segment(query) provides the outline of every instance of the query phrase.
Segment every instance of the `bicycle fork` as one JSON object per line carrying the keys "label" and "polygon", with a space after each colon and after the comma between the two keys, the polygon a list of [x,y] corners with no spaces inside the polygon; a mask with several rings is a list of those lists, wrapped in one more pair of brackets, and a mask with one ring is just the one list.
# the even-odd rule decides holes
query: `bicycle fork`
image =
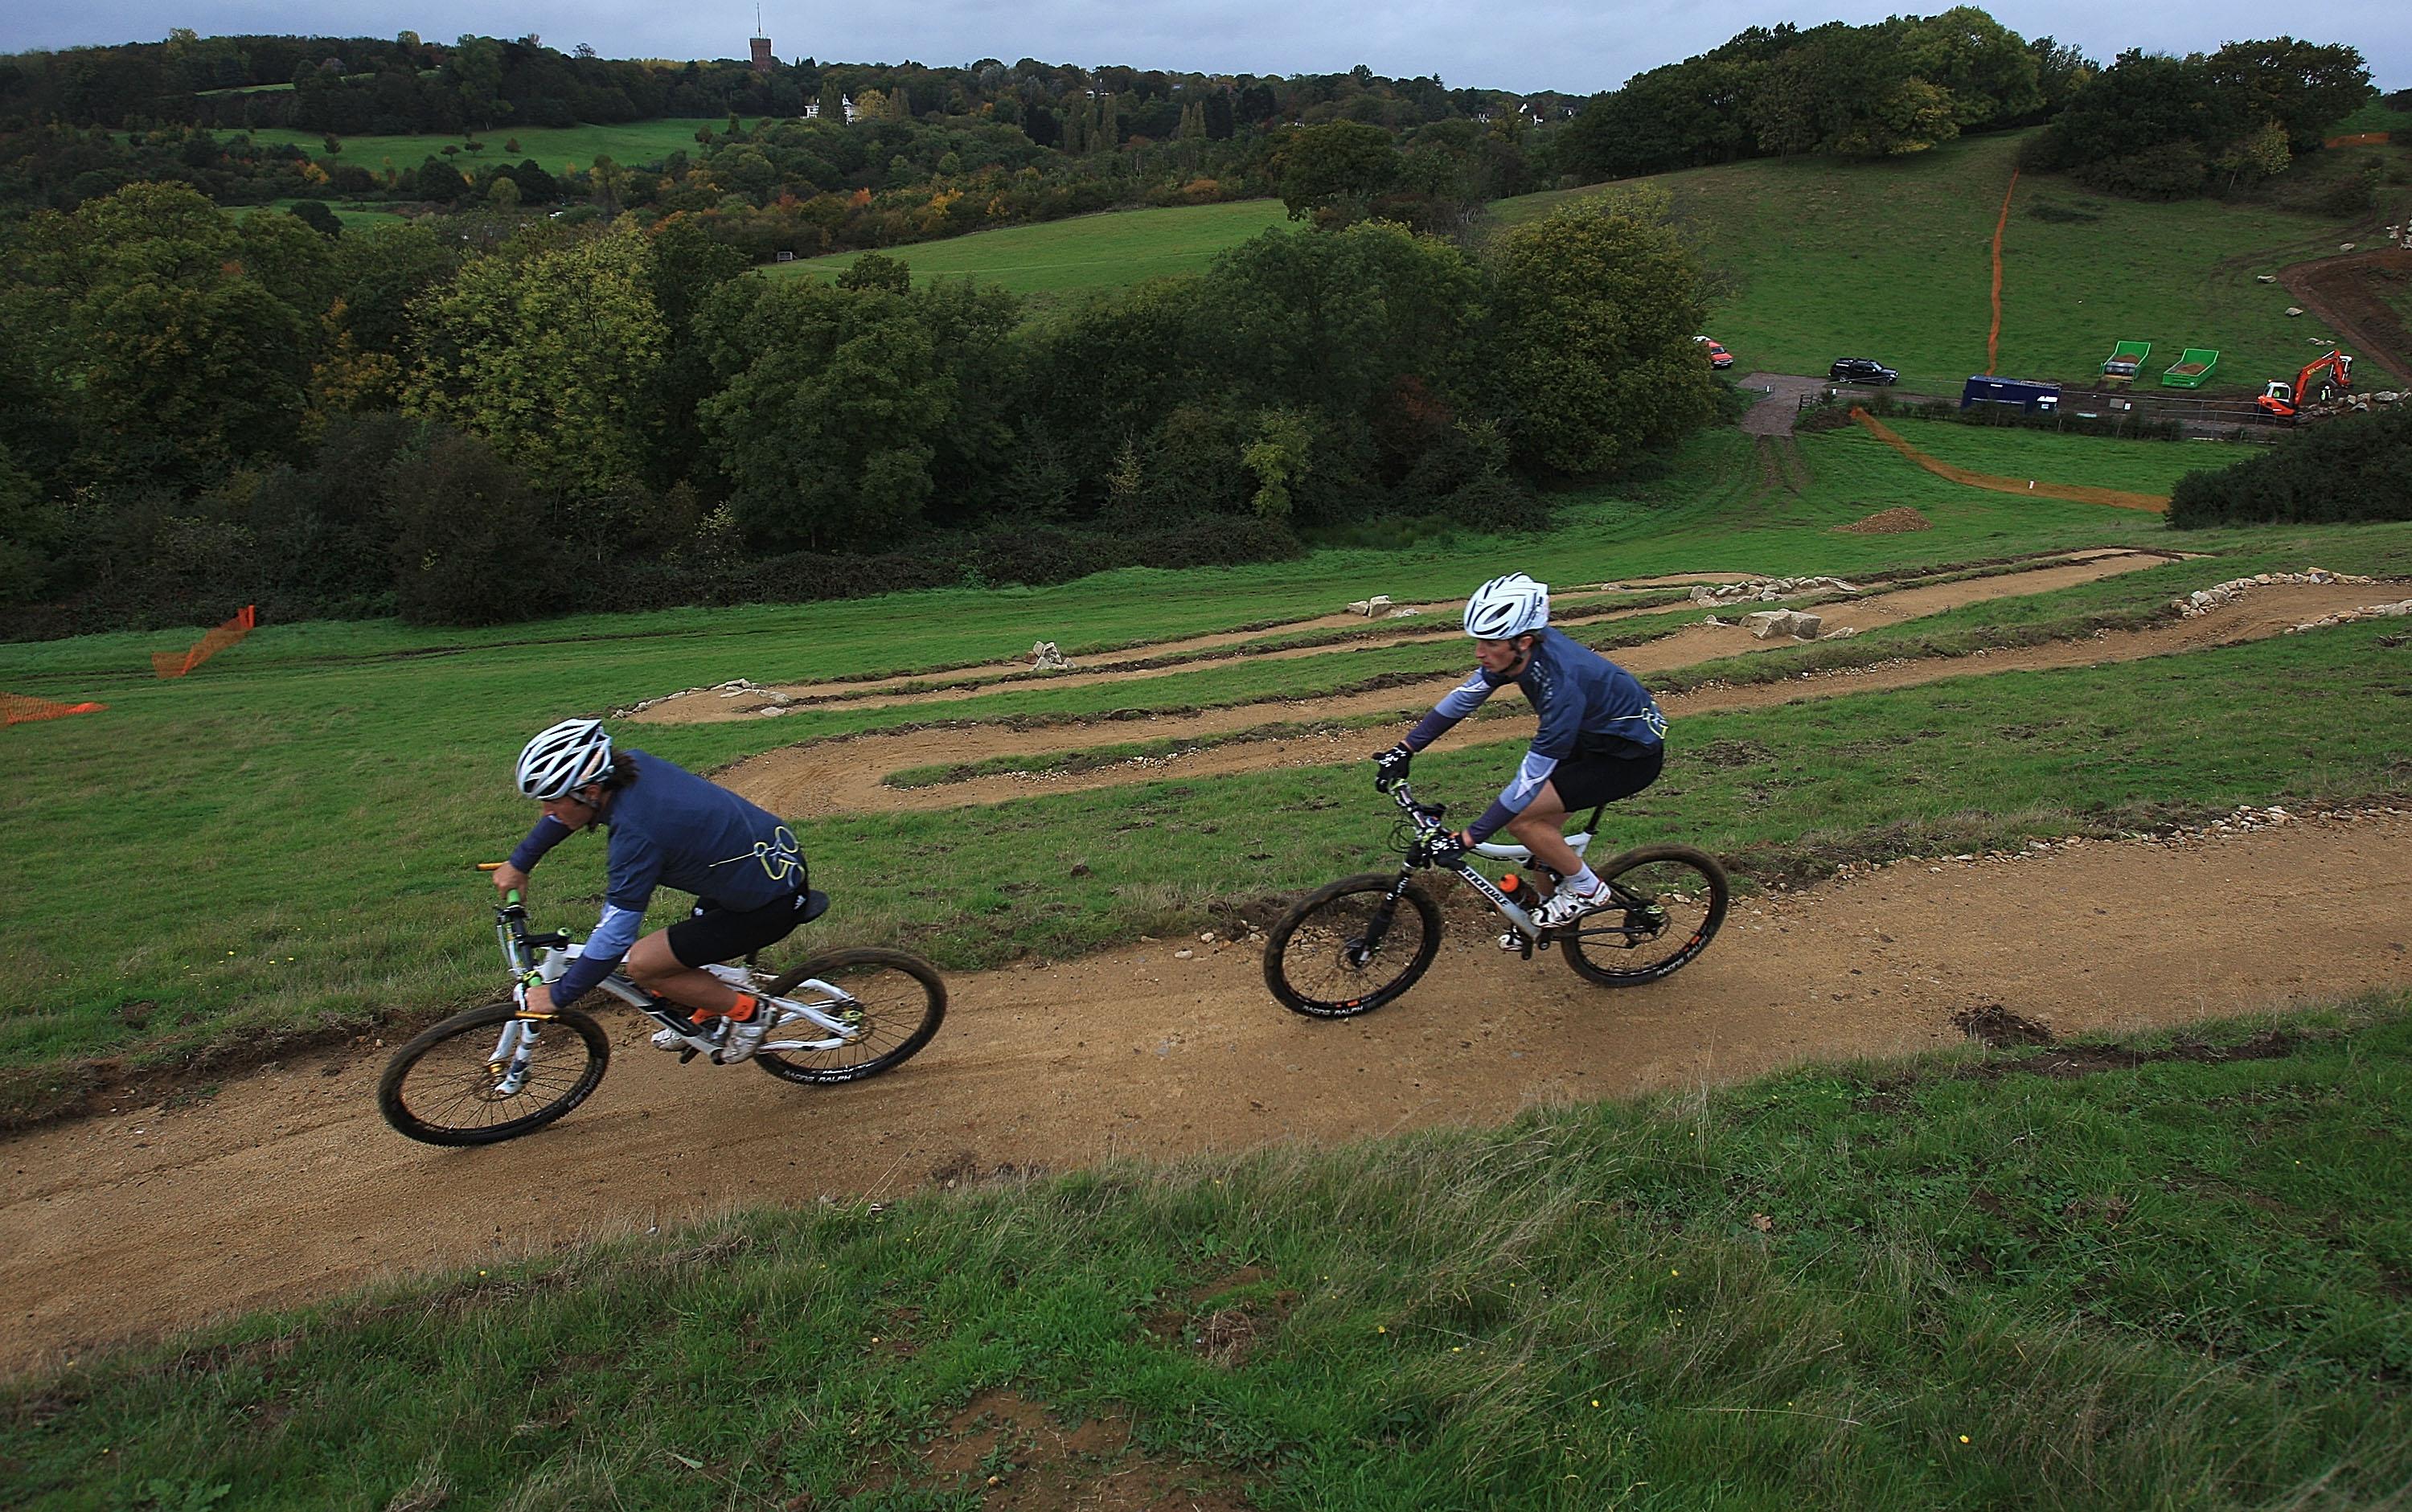
{"label": "bicycle fork", "polygon": [[504,1023],[488,1064],[488,1074],[494,1079],[492,1090],[495,1098],[508,1098],[523,1090],[539,1036],[537,1025],[527,1020],[514,1019]]}

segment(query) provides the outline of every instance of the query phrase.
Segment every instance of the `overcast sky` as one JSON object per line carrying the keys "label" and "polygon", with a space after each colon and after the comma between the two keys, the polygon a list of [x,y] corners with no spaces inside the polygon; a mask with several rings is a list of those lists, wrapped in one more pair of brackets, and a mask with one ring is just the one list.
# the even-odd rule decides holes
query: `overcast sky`
{"label": "overcast sky", "polygon": [[[1387,76],[1439,75],[1449,85],[1586,94],[1617,86],[1633,74],[1702,51],[1752,24],[1870,22],[1909,7],[1869,0],[1826,0],[1813,10],[1711,0],[1673,16],[1663,0],[1497,0],[1472,4],[1413,0],[1311,6],[1292,0],[1193,0],[1142,7],[1089,0],[924,0],[917,5],[813,7],[762,0],[762,22],[781,58],[960,65],[986,57],[1217,72],[1276,74],[1340,72],[1360,62]],[[533,33],[563,51],[583,41],[609,57],[744,57],[756,17],[752,0],[667,7],[654,0],[526,0],[501,5],[453,0],[326,0],[306,8],[241,0],[88,0],[77,5],[9,4],[0,15],[0,51],[161,39],[176,24],[210,34],[391,35],[407,28],[433,41],[471,32],[511,38]],[[2128,47],[2180,53],[2282,34],[2359,47],[2382,88],[2412,88],[2412,7],[2403,0],[2328,0],[2311,16],[2244,0],[2133,7],[2065,0],[2023,0],[1987,7],[1995,19],[2025,37],[2050,35],[2104,62]]]}

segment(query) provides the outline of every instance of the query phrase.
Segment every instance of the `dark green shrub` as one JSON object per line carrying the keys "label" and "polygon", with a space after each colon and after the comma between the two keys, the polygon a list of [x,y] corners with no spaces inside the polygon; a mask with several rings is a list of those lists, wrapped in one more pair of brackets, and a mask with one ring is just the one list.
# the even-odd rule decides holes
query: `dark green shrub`
{"label": "dark green shrub", "polygon": [[2269,452],[2221,470],[2186,474],[2172,492],[2169,521],[2172,528],[2188,529],[2220,524],[2309,523],[2412,520],[2412,405],[2312,423],[2292,434]]}
{"label": "dark green shrub", "polygon": [[2080,166],[2071,169],[2069,176],[2087,186],[2126,198],[2148,200],[2175,200],[2200,193],[2206,181],[2207,164],[2202,151],[2192,142],[2179,141],[2159,144],[2134,154]]}

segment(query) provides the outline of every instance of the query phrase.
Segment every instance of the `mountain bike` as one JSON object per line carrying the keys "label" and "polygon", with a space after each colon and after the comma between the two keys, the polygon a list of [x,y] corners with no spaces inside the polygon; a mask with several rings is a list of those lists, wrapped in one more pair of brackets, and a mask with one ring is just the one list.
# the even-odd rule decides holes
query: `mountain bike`
{"label": "mountain bike", "polygon": [[[1395,873],[1375,871],[1343,878],[1306,895],[1271,930],[1264,953],[1264,978],[1274,996],[1291,1010],[1313,1018],[1344,1019],[1373,1011],[1405,993],[1436,959],[1444,928],[1439,903],[1414,877],[1420,869],[1452,872],[1490,903],[1511,926],[1497,943],[1525,959],[1556,947],[1576,974],[1598,985],[1625,988],[1662,980],[1698,957],[1717,932],[1729,904],[1729,884],[1721,864],[1702,851],[1683,844],[1655,844],[1625,850],[1593,868],[1610,890],[1610,903],[1565,926],[1543,930],[1531,916],[1562,878],[1517,844],[1483,843],[1465,850],[1449,840],[1442,804],[1419,803],[1405,780],[1395,783],[1391,796],[1402,813],[1391,841],[1404,857]],[[1476,856],[1531,866],[1531,879],[1511,871],[1495,885],[1472,864]],[[1566,842],[1581,857],[1593,840],[1604,804]]]}
{"label": "mountain bike", "polygon": [[[610,1041],[596,1019],[572,1006],[534,1013],[525,1006],[530,985],[557,980],[580,947],[567,933],[531,933],[521,893],[513,888],[495,911],[495,931],[512,982],[510,1000],[464,1010],[425,1030],[397,1050],[379,1079],[379,1109],[390,1126],[410,1138],[443,1146],[483,1146],[531,1133],[565,1116],[591,1095],[609,1067]],[[758,967],[754,960],[705,968],[775,1015],[751,1061],[768,1074],[797,1084],[833,1084],[863,1079],[902,1064],[929,1042],[943,1020],[949,991],[935,966],[905,951],[866,947],[830,951],[780,973]],[[682,1064],[701,1055],[719,1064],[728,1028],[725,1019],[696,1025],[688,1009],[653,993],[617,969],[598,986],[675,1036]],[[811,889],[800,922],[808,923],[828,910],[828,896]]]}

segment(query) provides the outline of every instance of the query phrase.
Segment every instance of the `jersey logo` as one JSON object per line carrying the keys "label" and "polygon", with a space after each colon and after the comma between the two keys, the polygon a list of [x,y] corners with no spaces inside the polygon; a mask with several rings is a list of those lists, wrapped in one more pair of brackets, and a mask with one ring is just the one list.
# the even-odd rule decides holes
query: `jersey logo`
{"label": "jersey logo", "polygon": [[715,866],[737,863],[750,859],[759,863],[769,877],[775,881],[785,881],[802,869],[801,846],[789,828],[780,824],[769,841],[757,841],[748,852],[712,864]]}

